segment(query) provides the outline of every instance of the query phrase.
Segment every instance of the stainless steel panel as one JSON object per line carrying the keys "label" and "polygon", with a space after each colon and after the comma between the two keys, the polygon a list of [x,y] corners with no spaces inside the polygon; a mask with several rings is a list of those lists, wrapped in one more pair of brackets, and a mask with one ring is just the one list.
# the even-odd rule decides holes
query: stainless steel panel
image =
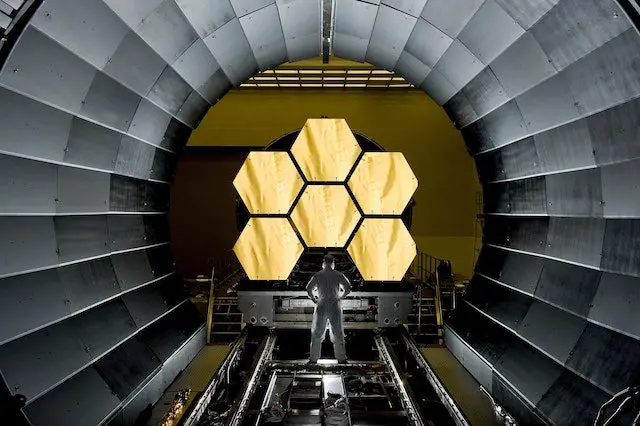
{"label": "stainless steel panel", "polygon": [[637,99],[586,118],[586,125],[593,145],[593,153],[596,164],[606,164],[640,157],[640,139],[637,135],[640,129],[640,99]]}
{"label": "stainless steel panel", "polygon": [[179,152],[186,144],[191,133],[191,129],[181,122],[175,119],[172,119],[166,129],[166,131],[162,139],[161,147],[162,146],[174,152]]}
{"label": "stainless steel panel", "polygon": [[124,38],[118,47],[108,60],[103,69],[106,74],[128,87],[135,92],[142,96],[146,95],[149,91],[166,66],[166,62],[134,32],[130,31]]}
{"label": "stainless steel panel", "polygon": [[238,19],[234,19],[203,40],[209,48],[231,82],[235,87],[240,84],[257,72],[258,66],[248,41]]}
{"label": "stainless steel panel", "polygon": [[5,30],[10,26],[12,21],[11,18],[3,13],[0,13],[0,28],[4,30]]}
{"label": "stainless steel panel", "polygon": [[68,304],[73,313],[92,305],[103,301],[121,292],[113,266],[110,259],[106,257],[87,262],[72,265],[64,267],[58,269],[58,274],[64,286],[64,293],[68,300]]}
{"label": "stainless steel panel", "polygon": [[540,167],[543,172],[552,172],[587,167],[595,165],[592,143],[587,124],[584,120],[580,120],[534,135],[534,141],[540,161]]}
{"label": "stainless steel panel", "polygon": [[136,30],[143,40],[147,42],[167,63],[172,64],[198,38],[198,35],[179,9],[174,0],[165,0],[162,4],[155,9],[150,15],[144,18],[141,24]]}
{"label": "stainless steel panel", "polygon": [[[49,270],[0,279],[0,321],[3,325],[0,329],[0,343],[70,314],[69,304],[67,303],[64,288],[61,282],[56,269]],[[29,311],[29,315],[23,314]]]}
{"label": "stainless steel panel", "polygon": [[320,47],[321,35],[320,24],[321,20],[320,16],[320,1],[310,2],[307,0],[276,0],[279,15],[286,46],[289,61],[293,61],[320,55]]}
{"label": "stainless steel panel", "polygon": [[3,0],[6,4],[10,5],[12,8],[17,10],[18,9],[24,4],[25,0]]}
{"label": "stainless steel panel", "polygon": [[549,231],[545,253],[550,256],[561,259],[575,262],[596,267],[600,265],[603,244],[605,221],[602,219],[558,217],[551,217],[549,224]]}
{"label": "stainless steel panel", "polygon": [[540,46],[531,33],[527,32],[523,36],[519,38],[492,62],[490,67],[510,97],[514,97],[533,87],[557,72]]}
{"label": "stainless steel panel", "polygon": [[576,101],[573,97],[563,76],[561,75],[554,76],[521,95],[516,100],[518,106],[521,112],[528,129],[532,133],[536,133],[567,122],[579,117],[580,113],[577,107]]}
{"label": "stainless steel panel", "polygon": [[99,215],[94,216],[58,216],[53,218],[55,227],[56,236],[57,250],[60,262],[67,262],[85,259],[95,256],[103,255],[109,252],[109,243],[107,233],[107,216]]}
{"label": "stainless steel panel", "polygon": [[[24,409],[29,419],[34,426],[51,426],[51,419],[55,419],[62,424],[69,426],[85,426],[89,424],[99,424],[111,411],[116,409],[120,402],[93,368],[87,368],[72,378]],[[79,411],[83,415],[78,415]]]}
{"label": "stainless steel panel", "polygon": [[161,145],[163,137],[172,117],[166,112],[147,100],[143,98],[138,106],[128,131],[128,133],[155,145]]}
{"label": "stainless steel panel", "polygon": [[[485,68],[473,79],[469,83],[462,91],[465,95],[478,117],[482,117],[501,105],[507,103],[509,99],[504,89],[490,68]],[[470,122],[460,122],[459,125],[466,125]]]}
{"label": "stainless steel panel", "polygon": [[599,271],[565,263],[558,261],[546,260],[540,278],[535,294],[538,298],[582,316],[586,316],[595,293],[597,289],[601,274]]}
{"label": "stainless steel panel", "polygon": [[[170,188],[169,184],[149,182],[144,182],[144,197],[142,207],[141,206],[142,211],[167,212],[169,211]],[[133,178],[128,180],[134,180]]]}
{"label": "stainless steel panel", "polygon": [[537,404],[561,374],[563,370],[562,366],[556,363],[538,351],[522,342],[518,342],[517,344],[509,348],[505,352],[495,364],[494,369],[500,373],[512,386],[519,390],[520,394],[532,405]]}
{"label": "stainless steel panel", "polygon": [[192,88],[197,89],[203,85],[210,78],[212,74],[218,71],[220,67],[215,59],[207,47],[202,40],[198,39],[180,56],[173,66],[174,69]]}
{"label": "stainless steel panel", "polygon": [[602,404],[608,400],[611,396],[599,388],[569,371],[565,371],[554,385],[549,390],[538,405],[539,410],[547,416],[550,422],[559,425],[585,425],[592,424],[595,419],[595,415]]}
{"label": "stainless steel panel", "polygon": [[512,252],[506,252],[506,256],[503,267],[499,272],[497,279],[501,282],[529,294],[534,294],[543,268],[544,260],[538,257]]}
{"label": "stainless steel panel", "polygon": [[508,187],[509,197],[511,205],[510,213],[521,214],[543,214],[547,213],[547,205],[546,207],[547,196],[544,176],[531,178],[509,182]]}
{"label": "stainless steel panel", "polygon": [[636,309],[640,301],[640,279],[617,274],[603,273],[596,293],[593,299],[588,315],[589,319],[593,321],[635,337],[640,339],[640,310]]}
{"label": "stainless steel panel", "polygon": [[270,69],[282,63],[287,61],[287,51],[282,28],[280,24],[280,20],[277,7],[274,3],[270,5],[244,16],[239,19],[242,28],[252,50],[260,69],[265,70]]}
{"label": "stainless steel panel", "polygon": [[160,150],[156,150],[154,157],[152,169],[151,174],[151,179],[158,180],[166,182],[170,182],[172,180],[175,168],[178,158],[173,154]]}
{"label": "stainless steel panel", "polygon": [[630,275],[640,276],[640,220],[636,219],[607,219],[602,254],[602,263],[599,267],[603,270]]}
{"label": "stainless steel panel", "polygon": [[152,146],[127,136],[124,136],[121,141],[115,166],[115,172],[121,174],[146,179],[150,178],[151,170],[156,149]]}
{"label": "stainless steel panel", "polygon": [[57,194],[56,201],[58,213],[105,213],[109,211],[110,178],[110,174],[62,166],[58,168],[57,185]]}
{"label": "stainless steel panel", "polygon": [[80,114],[93,119],[98,122],[115,128],[121,130],[128,130],[140,100],[140,96],[119,83],[115,80],[105,74],[99,73],[94,79],[81,107]]}
{"label": "stainless steel panel", "polygon": [[429,0],[420,16],[435,26],[452,38],[456,38],[463,28],[476,12],[485,0]]}
{"label": "stainless steel panel", "polygon": [[26,397],[28,402],[47,389],[90,362],[90,357],[68,323],[62,322],[28,335],[4,345],[0,346],[0,365],[9,389]]}
{"label": "stainless steel panel", "polygon": [[524,319],[518,328],[517,333],[561,364],[564,364],[587,324],[586,320],[560,309],[539,301],[534,301]]}
{"label": "stainless steel panel", "polygon": [[527,31],[532,26],[561,0],[496,0],[496,1],[518,24]]}
{"label": "stainless steel panel", "polygon": [[370,42],[365,57],[366,61],[380,67],[388,69],[394,69],[399,57],[402,52],[418,19],[384,5],[380,5],[371,36]]}
{"label": "stainless steel panel", "polygon": [[578,104],[579,109],[583,115],[595,112],[629,100],[640,95],[640,78],[636,71],[640,65],[640,39],[635,29],[629,29],[624,33],[612,40],[604,46],[571,66],[567,67],[565,71],[567,84]]}
{"label": "stainless steel panel", "polygon": [[478,115],[469,101],[466,90],[464,88],[455,95],[443,106],[445,111],[456,127],[464,127],[477,119]]}
{"label": "stainless steel panel", "polygon": [[415,17],[419,17],[423,10],[428,0],[382,0],[381,4],[386,5],[392,8],[400,11]]}
{"label": "stainless steel panel", "polygon": [[421,18],[417,21],[404,49],[407,52],[418,59],[432,69],[444,53],[449,47],[453,41],[450,37],[428,22]]}
{"label": "stainless steel panel", "polygon": [[188,303],[177,308],[166,317],[151,325],[141,333],[141,338],[147,342],[157,356],[165,363],[176,351],[202,324],[202,320],[193,304]]}
{"label": "stainless steel panel", "polygon": [[90,65],[29,25],[22,34],[19,42],[14,48],[6,62],[0,77],[0,84],[10,87],[56,106],[75,112],[79,111],[91,84],[97,71]]}
{"label": "stainless steel panel", "polygon": [[486,217],[486,230],[485,234],[488,243],[514,249],[532,253],[544,253],[547,237],[549,222],[549,218],[510,218]]}
{"label": "stainless steel panel", "polygon": [[151,211],[146,205],[145,196],[147,181],[126,177],[115,174],[111,176],[110,182],[109,211],[128,212]]}
{"label": "stainless steel panel", "polygon": [[522,35],[525,31],[493,0],[486,0],[458,36],[459,40],[478,58],[486,65],[490,63],[501,53]]}
{"label": "stainless steel panel", "polygon": [[605,0],[593,2],[586,2],[579,0],[562,0],[552,9],[530,30],[548,56],[556,69],[561,70],[577,60],[585,56],[631,27],[630,21],[623,18],[624,14],[616,4],[614,0]]}
{"label": "stainless steel panel", "polygon": [[160,292],[157,284],[153,284],[142,288],[138,290],[130,292],[121,297],[138,328],[141,328],[152,322],[161,315],[168,311],[168,307]]}
{"label": "stainless steel panel", "polygon": [[218,0],[214,1],[204,0],[176,0],[176,3],[200,37],[204,38],[228,22],[236,16],[229,0]]}
{"label": "stainless steel panel", "polygon": [[163,2],[163,0],[153,0],[137,1],[133,2],[129,0],[102,0],[125,22],[132,28],[134,29],[140,25],[144,19],[150,16],[156,8],[157,9]]}
{"label": "stainless steel panel", "polygon": [[173,68],[167,66],[152,88],[147,97],[151,101],[163,107],[171,114],[177,114],[180,107],[185,101],[192,89]]}
{"label": "stainless steel panel", "polygon": [[456,89],[441,73],[434,69],[427,76],[420,87],[439,105],[443,105],[445,103],[456,93]]}
{"label": "stainless steel panel", "polygon": [[195,128],[200,124],[200,122],[211,106],[199,93],[200,92],[193,90],[178,111],[177,117],[191,126]]}
{"label": "stainless steel panel", "polygon": [[476,57],[458,40],[454,40],[452,44],[443,55],[434,68],[447,77],[448,79],[457,90],[461,89],[478,74],[484,67],[481,61]]}
{"label": "stainless steel panel", "polygon": [[572,367],[594,383],[599,385],[610,393],[614,394],[626,388],[636,380],[637,374],[640,369],[640,341],[590,323],[575,347],[572,355],[567,362],[568,366]]}
{"label": "stainless steel panel", "polygon": [[154,275],[151,269],[146,250],[135,251],[112,255],[111,258],[119,284],[123,291],[129,290],[138,286],[145,284],[154,279]]}
{"label": "stainless steel panel", "polygon": [[144,386],[142,390],[123,406],[120,415],[123,417],[109,421],[108,426],[124,426],[134,424],[137,419],[140,415],[149,405],[153,406],[160,398],[164,392],[165,388],[163,381],[163,371],[161,370],[154,375]]}
{"label": "stainless steel panel", "polygon": [[604,215],[607,217],[640,217],[640,162],[637,160],[629,162],[601,167],[602,191],[602,197],[604,209]]}
{"label": "stainless steel panel", "polygon": [[56,213],[56,192],[57,166],[50,164],[3,155],[0,155],[0,214]]}
{"label": "stainless steel panel", "polygon": [[0,88],[0,126],[3,130],[3,134],[0,140],[0,150],[51,160],[62,161],[67,140],[73,116],[4,88]]}
{"label": "stainless steel panel", "polygon": [[[13,7],[12,7],[7,3],[3,1],[0,1],[0,12],[2,12],[7,17],[2,17],[3,21],[5,19],[9,19],[9,16],[13,13],[14,9]],[[3,22],[3,28],[7,28],[9,24],[8,23],[4,24]]]}
{"label": "stainless steel panel", "polygon": [[116,348],[101,359],[97,361],[94,367],[100,374],[103,379],[120,400],[124,401],[148,378],[155,372],[160,370],[161,362],[153,353],[149,347],[137,337],[133,337]]}
{"label": "stainless steel panel", "polygon": [[513,417],[517,420],[519,424],[526,424],[532,426],[545,426],[548,424],[542,418],[541,414],[516,391],[514,386],[501,377],[494,371],[492,379],[492,388],[491,392],[494,399]]}
{"label": "stainless steel panel", "polygon": [[515,143],[505,146],[499,150],[501,157],[505,178],[512,178],[526,176],[539,173],[541,170],[541,165],[533,138],[526,138]]}
{"label": "stainless steel panel", "polygon": [[492,366],[488,364],[473,351],[469,346],[465,345],[463,351],[463,357],[461,361],[462,364],[481,385],[490,390],[492,386],[491,387]]}
{"label": "stainless steel panel", "polygon": [[230,0],[233,7],[238,17],[241,17],[263,8],[267,6],[275,3],[275,0]]}
{"label": "stainless steel panel", "polygon": [[567,216],[577,216],[600,217],[603,215],[603,196],[601,182],[601,174],[599,169],[586,170],[550,175],[546,176],[547,200],[547,208],[550,215]]}
{"label": "stainless steel panel", "polygon": [[524,138],[527,132],[523,117],[516,102],[512,100],[462,130],[462,133],[473,154],[492,147],[499,147],[518,140]]}
{"label": "stainless steel panel", "polygon": [[336,5],[334,33],[334,54],[341,57],[363,62],[372,33],[378,10],[378,6],[371,4],[354,0],[336,0]]}
{"label": "stainless steel panel", "polygon": [[431,70],[431,68],[409,53],[403,51],[395,67],[395,72],[405,78],[404,79],[418,87],[420,86],[428,74]]}
{"label": "stainless steel panel", "polygon": [[101,69],[113,54],[129,30],[122,20],[100,0],[47,0],[45,5],[37,10],[30,22],[35,27],[54,40],[97,68]]}
{"label": "stainless steel panel", "polygon": [[199,93],[212,105],[218,102],[232,87],[230,82],[223,70],[220,67],[216,72],[212,74],[208,80],[199,88]]}
{"label": "stainless steel panel", "polygon": [[94,359],[102,355],[113,348],[131,335],[136,329],[134,322],[122,301],[116,299],[73,317],[66,322],[72,326],[84,345],[84,350]]}
{"label": "stainless steel panel", "polygon": [[76,164],[87,167],[92,167],[110,171],[114,171],[119,146],[122,135],[114,131],[76,117],[74,117],[72,124],[68,142],[65,150],[64,159],[65,163]]}
{"label": "stainless steel panel", "polygon": [[532,298],[519,292],[514,291],[480,276],[475,276],[472,281],[465,295],[465,301],[470,303],[478,309],[504,326],[515,331],[525,316],[533,302]]}
{"label": "stainless steel panel", "polygon": [[58,256],[56,252],[56,239],[52,217],[0,217],[0,252],[4,254],[0,266],[0,276],[18,273],[32,269],[56,265],[58,261]]}
{"label": "stainless steel panel", "polygon": [[147,238],[145,234],[144,223],[143,217],[138,215],[113,215],[108,217],[109,239],[112,250],[116,251],[146,246],[153,243],[147,242]]}

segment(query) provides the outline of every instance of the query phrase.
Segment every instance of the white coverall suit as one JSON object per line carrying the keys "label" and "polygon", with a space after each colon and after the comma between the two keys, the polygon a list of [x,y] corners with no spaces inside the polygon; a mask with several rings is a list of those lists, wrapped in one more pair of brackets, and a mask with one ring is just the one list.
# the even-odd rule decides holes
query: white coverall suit
{"label": "white coverall suit", "polygon": [[[347,278],[341,273],[331,268],[325,268],[313,276],[306,288],[310,298],[316,302],[312,324],[311,334],[310,357],[310,362],[317,362],[320,356],[322,342],[324,339],[328,321],[330,326],[330,334],[334,348],[335,355],[338,362],[346,361],[342,312],[340,297],[340,287],[344,290],[343,298],[350,293],[351,287]],[[317,301],[313,294],[314,289],[318,292]]]}

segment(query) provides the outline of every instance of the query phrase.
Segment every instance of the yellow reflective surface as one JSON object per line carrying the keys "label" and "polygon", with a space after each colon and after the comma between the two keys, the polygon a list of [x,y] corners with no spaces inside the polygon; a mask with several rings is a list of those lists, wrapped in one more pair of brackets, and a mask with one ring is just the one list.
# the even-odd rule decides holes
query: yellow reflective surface
{"label": "yellow reflective surface", "polygon": [[403,154],[398,152],[366,152],[358,163],[348,183],[360,206],[365,214],[391,214],[398,215],[402,213],[418,186],[418,182]]}
{"label": "yellow reflective surface", "polygon": [[302,188],[304,183],[287,152],[251,152],[243,164],[233,183],[250,213],[255,214],[286,214]]}
{"label": "yellow reflective surface", "polygon": [[234,247],[234,251],[249,278],[253,280],[286,280],[303,251],[303,247],[287,218],[251,218],[243,230]]}
{"label": "yellow reflective surface", "polygon": [[291,151],[308,181],[326,181],[335,182],[344,181],[359,156],[361,149],[350,129],[344,119],[308,119],[296,140],[292,146]]}
{"label": "yellow reflective surface", "polygon": [[346,189],[343,185],[308,185],[291,214],[293,222],[308,246],[313,247],[343,247],[351,235],[361,216]]}
{"label": "yellow reflective surface", "polygon": [[416,244],[400,219],[369,218],[364,220],[349,245],[348,251],[364,279],[368,281],[400,281],[408,269],[416,254]]}

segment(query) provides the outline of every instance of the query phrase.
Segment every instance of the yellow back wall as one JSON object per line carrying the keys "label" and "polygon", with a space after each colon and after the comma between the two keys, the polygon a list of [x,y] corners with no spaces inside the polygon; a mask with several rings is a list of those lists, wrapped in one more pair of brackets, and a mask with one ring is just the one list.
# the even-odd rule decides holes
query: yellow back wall
{"label": "yellow back wall", "polygon": [[462,137],[441,108],[421,91],[377,90],[263,90],[232,90],[210,110],[189,140],[190,146],[249,146],[264,147],[283,135],[301,128],[307,119],[316,117],[345,118],[352,130],[359,132],[383,146],[386,150],[403,152],[419,180],[419,186],[416,193],[412,233],[420,249],[435,256],[452,260],[454,272],[471,276],[475,255],[476,193],[481,190],[473,161],[467,152]]}

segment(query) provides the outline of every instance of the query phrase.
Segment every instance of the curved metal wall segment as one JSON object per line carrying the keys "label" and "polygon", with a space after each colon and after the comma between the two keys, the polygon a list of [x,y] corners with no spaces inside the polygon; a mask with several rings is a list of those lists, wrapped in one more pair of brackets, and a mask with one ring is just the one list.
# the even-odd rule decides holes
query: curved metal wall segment
{"label": "curved metal wall segment", "polygon": [[[168,249],[168,184],[181,147],[212,103],[259,70],[290,60],[320,55],[320,2],[311,0],[47,0],[40,6],[16,42],[0,73],[0,368],[4,391],[26,396],[25,416],[36,426],[56,420],[61,424],[131,424],[146,405],[153,402],[203,344],[202,329],[192,308],[177,288]],[[636,307],[640,300],[640,197],[639,189],[640,36],[615,0],[336,0],[334,54],[394,70],[441,104],[462,131],[485,187],[485,245],[469,293],[448,325],[447,341],[452,351],[497,400],[525,424],[589,424],[598,406],[614,393],[640,380],[640,318]]]}

